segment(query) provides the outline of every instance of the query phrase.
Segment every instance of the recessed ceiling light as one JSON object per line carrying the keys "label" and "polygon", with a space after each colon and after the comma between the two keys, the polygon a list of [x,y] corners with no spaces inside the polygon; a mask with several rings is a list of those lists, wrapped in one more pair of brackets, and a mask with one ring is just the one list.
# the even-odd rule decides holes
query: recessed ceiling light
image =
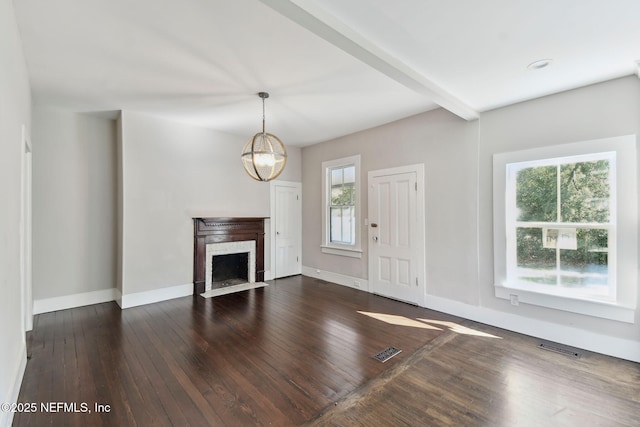
{"label": "recessed ceiling light", "polygon": [[552,59],[541,59],[533,62],[528,65],[527,68],[536,70],[544,68],[550,65],[552,61]]}

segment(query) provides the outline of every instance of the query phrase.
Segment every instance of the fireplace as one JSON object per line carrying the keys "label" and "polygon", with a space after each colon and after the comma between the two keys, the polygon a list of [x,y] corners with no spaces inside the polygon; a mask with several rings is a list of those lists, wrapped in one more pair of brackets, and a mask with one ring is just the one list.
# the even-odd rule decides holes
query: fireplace
{"label": "fireplace", "polygon": [[[224,287],[247,282],[251,283],[264,281],[264,218],[243,218],[194,218],[194,295],[200,294],[213,288]],[[221,262],[223,271],[213,271],[218,269]],[[225,277],[237,275],[240,277]]]}

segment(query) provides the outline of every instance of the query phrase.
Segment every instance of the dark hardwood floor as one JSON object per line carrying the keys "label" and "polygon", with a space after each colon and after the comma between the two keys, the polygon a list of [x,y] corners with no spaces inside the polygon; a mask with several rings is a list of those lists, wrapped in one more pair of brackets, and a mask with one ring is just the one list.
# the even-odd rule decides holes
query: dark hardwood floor
{"label": "dark hardwood floor", "polygon": [[[187,297],[120,311],[114,302],[38,315],[28,339],[29,359],[18,402],[37,404],[36,412],[15,413],[14,425],[142,425],[230,425],[420,425],[577,425],[640,425],[640,365],[587,352],[577,359],[538,349],[535,339],[310,278],[299,276],[272,282],[268,287],[210,299]],[[403,352],[383,364],[371,356],[389,346],[400,348]]]}
{"label": "dark hardwood floor", "polygon": [[579,358],[539,349],[541,340],[469,321],[463,321],[461,325],[490,336],[469,335],[464,331],[451,330],[430,342],[407,359],[356,391],[309,423],[310,426],[428,426],[529,426],[533,427],[562,426],[582,427],[593,426],[640,426],[640,364],[579,350]]}

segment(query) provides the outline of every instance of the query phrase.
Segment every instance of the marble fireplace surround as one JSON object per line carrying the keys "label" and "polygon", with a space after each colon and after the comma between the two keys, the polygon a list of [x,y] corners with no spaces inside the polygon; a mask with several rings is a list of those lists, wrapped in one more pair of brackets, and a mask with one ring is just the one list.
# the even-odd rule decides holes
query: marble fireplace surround
{"label": "marble fireplace surround", "polygon": [[[205,218],[193,218],[194,224],[194,289],[193,294],[198,295],[205,292],[207,285],[211,286],[211,257],[222,251],[228,253],[249,252],[250,263],[253,267],[249,266],[249,275],[250,281],[262,282],[264,278],[264,217],[207,217]],[[254,256],[251,255],[251,248],[254,248]],[[224,245],[216,245],[220,243],[228,243]]]}
{"label": "marble fireplace surround", "polygon": [[255,283],[255,272],[256,266],[255,259],[256,253],[255,249],[256,243],[255,241],[245,241],[235,242],[222,242],[206,244],[205,251],[205,291],[211,290],[212,286],[213,266],[213,256],[242,253],[248,253],[247,277],[249,283]]}

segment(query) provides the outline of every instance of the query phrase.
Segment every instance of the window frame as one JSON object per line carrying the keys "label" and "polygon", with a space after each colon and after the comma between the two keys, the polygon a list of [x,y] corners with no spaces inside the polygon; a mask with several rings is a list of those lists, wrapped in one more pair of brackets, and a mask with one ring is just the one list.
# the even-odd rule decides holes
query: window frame
{"label": "window frame", "polygon": [[[634,323],[637,293],[637,187],[636,166],[637,160],[635,135],[617,137],[537,148],[513,152],[494,154],[493,159],[494,279],[495,297],[513,301],[515,296],[519,302],[630,323]],[[509,269],[513,264],[516,253],[508,249],[514,245],[507,239],[513,239],[508,228],[513,222],[514,213],[508,205],[510,192],[514,191],[509,181],[509,164],[524,163],[550,163],[559,158],[585,156],[614,151],[616,160],[615,165],[610,171],[615,188],[614,204],[610,213],[611,217],[607,226],[613,225],[616,236],[611,242],[614,259],[609,259],[610,272],[615,280],[615,291],[608,299],[571,295],[566,292],[555,294],[540,291],[534,286],[528,287],[518,283],[511,282],[509,278]]]}
{"label": "window frame", "polygon": [[[616,236],[617,232],[616,221],[616,208],[617,204],[616,193],[616,151],[584,154],[520,162],[507,163],[505,211],[506,221],[505,220],[507,248],[506,254],[507,262],[507,283],[513,288],[573,298],[607,302],[615,302],[616,284]],[[517,283],[514,279],[517,269],[517,228],[540,228],[544,236],[544,229],[586,229],[591,230],[606,229],[608,233],[608,290],[607,295],[592,295],[562,286],[551,288],[544,285]],[[560,219],[561,215],[560,174],[557,175],[556,186],[557,193],[556,208],[556,221],[523,221],[516,218],[517,209],[516,204],[517,195],[516,188],[517,175],[519,171],[530,168],[551,166],[556,167],[558,174],[563,165],[577,163],[594,161],[607,160],[609,164],[609,221],[597,223],[564,221]],[[560,265],[556,265],[556,273],[560,275]],[[556,259],[558,254],[561,248],[556,248]]]}
{"label": "window frame", "polygon": [[[329,168],[330,176],[330,185],[329,183],[330,194],[328,198],[328,211],[329,241],[336,244],[354,245],[355,235],[355,191],[356,187],[355,172],[355,165],[346,165],[344,166],[336,166]],[[334,175],[339,171],[340,173],[340,181],[339,188],[343,190],[342,193],[344,196],[344,189],[348,188],[349,199],[347,203],[334,204],[334,190],[336,189],[334,181]],[[334,231],[334,210],[340,210],[340,215],[339,228],[340,240],[335,239]],[[344,220],[345,209],[349,218],[353,220],[349,222],[348,231],[345,233]],[[345,182],[348,170],[353,173],[353,182],[349,183]],[[348,236],[348,241],[344,238]]]}
{"label": "window frame", "polygon": [[[360,221],[361,214],[360,209],[361,206],[360,199],[362,183],[360,166],[361,160],[361,155],[351,156],[322,162],[322,235],[321,252],[329,254],[358,258],[362,257]],[[355,204],[354,225],[354,244],[332,242],[330,236],[330,215],[329,210],[331,206],[331,170],[336,168],[354,166],[355,183],[354,200]]]}

